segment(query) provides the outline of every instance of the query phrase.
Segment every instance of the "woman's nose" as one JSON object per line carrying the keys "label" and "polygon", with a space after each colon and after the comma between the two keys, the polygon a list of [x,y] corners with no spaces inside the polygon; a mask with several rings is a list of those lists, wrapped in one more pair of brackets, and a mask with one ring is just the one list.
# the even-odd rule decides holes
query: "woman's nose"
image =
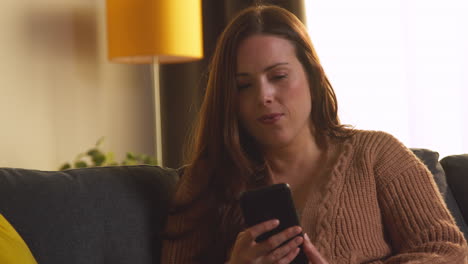
{"label": "woman's nose", "polygon": [[270,104],[273,102],[274,98],[275,90],[274,88],[269,82],[265,81],[261,81],[258,86],[258,95],[259,103],[263,104],[264,105]]}

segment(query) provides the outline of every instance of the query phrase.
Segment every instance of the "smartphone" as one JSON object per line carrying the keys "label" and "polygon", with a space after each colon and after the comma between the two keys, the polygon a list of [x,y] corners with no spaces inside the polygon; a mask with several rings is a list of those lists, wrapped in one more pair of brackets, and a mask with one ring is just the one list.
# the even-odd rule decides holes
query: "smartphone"
{"label": "smartphone", "polygon": [[[272,230],[262,234],[256,238],[256,242],[261,242],[278,233],[290,227],[300,225],[299,221],[290,190],[289,185],[284,183],[280,184],[275,184],[248,191],[242,193],[240,199],[240,205],[246,225],[250,227],[265,221],[274,219],[278,219],[280,223],[278,227]],[[308,262],[307,258],[304,253],[301,244],[299,253],[291,263],[298,264],[307,264]],[[290,241],[288,239],[284,244]],[[302,237],[302,234],[297,235]]]}

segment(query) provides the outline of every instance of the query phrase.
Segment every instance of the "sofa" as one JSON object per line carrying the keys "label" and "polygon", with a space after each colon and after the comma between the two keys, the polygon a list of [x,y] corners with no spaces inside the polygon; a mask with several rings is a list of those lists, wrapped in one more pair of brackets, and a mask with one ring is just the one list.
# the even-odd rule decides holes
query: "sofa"
{"label": "sofa", "polygon": [[[151,166],[117,166],[74,169],[63,171],[44,171],[8,168],[0,168],[0,211],[11,223],[29,246],[39,264],[98,264],[109,263],[116,264],[125,263],[152,264],[160,262],[162,229],[165,223],[169,200],[179,176],[178,170]],[[468,238],[468,194],[468,154],[445,157],[439,162],[438,153],[423,149],[411,149],[421,159],[432,172],[442,196],[464,234]]]}

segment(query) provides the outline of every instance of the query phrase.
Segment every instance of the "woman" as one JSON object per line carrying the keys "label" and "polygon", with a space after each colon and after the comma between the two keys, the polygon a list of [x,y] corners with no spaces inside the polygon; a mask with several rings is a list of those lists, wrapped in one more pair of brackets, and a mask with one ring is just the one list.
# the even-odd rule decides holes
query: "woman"
{"label": "woman", "polygon": [[[292,14],[282,8],[271,6],[256,6],[244,10],[227,27],[219,39],[211,64],[208,85],[193,140],[192,155],[184,171],[174,197],[173,208],[166,227],[167,239],[164,243],[162,263],[290,263],[299,252],[298,248],[302,243],[304,252],[312,263],[466,263],[467,244],[443,202],[427,169],[410,151],[394,138],[386,133],[354,130],[340,124],[337,114],[337,104],[334,92],[320,64],[303,24]],[[294,202],[301,220],[301,227],[289,228],[264,242],[256,243],[255,238],[279,224],[274,219],[249,228],[245,228],[238,204],[239,195],[242,191],[284,181],[291,186]],[[301,232],[307,234],[282,245],[285,241]]]}

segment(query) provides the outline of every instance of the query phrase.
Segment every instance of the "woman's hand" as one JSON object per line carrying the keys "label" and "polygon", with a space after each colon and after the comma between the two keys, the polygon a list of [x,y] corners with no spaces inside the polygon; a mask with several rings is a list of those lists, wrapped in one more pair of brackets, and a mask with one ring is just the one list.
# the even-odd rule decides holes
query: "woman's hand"
{"label": "woman's hand", "polygon": [[304,239],[303,248],[304,252],[308,259],[310,264],[328,264],[328,263],[321,255],[315,247],[311,242],[310,239],[307,234],[304,234]]}
{"label": "woman's hand", "polygon": [[286,244],[280,247],[279,246],[286,241],[301,233],[302,229],[298,226],[289,228],[271,237],[264,241],[258,243],[254,240],[262,234],[275,228],[279,225],[279,220],[269,220],[251,227],[239,233],[233,247],[230,259],[229,264],[260,264],[267,263],[288,264],[296,257],[299,252],[299,245],[303,244],[304,239],[300,236],[293,239]]}

